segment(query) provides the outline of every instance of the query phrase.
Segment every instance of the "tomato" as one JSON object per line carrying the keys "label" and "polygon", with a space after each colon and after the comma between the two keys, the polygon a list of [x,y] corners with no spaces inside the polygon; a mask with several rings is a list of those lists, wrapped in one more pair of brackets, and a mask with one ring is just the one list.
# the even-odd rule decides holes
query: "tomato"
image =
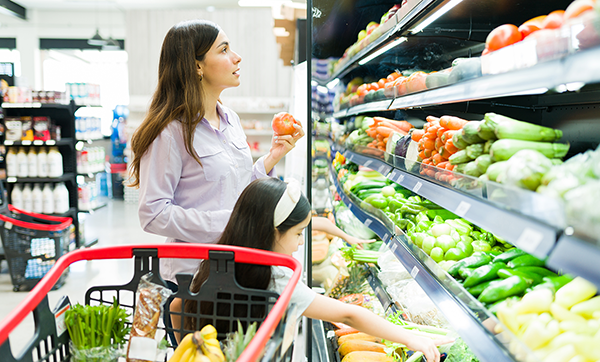
{"label": "tomato", "polygon": [[489,49],[486,47],[483,51],[481,55],[484,56],[482,55],[486,55],[490,53]]}
{"label": "tomato", "polygon": [[569,5],[565,11],[564,16],[564,20],[571,19],[577,17],[583,13],[594,8],[594,1],[590,0],[575,0]]}
{"label": "tomato", "polygon": [[504,24],[492,30],[486,39],[486,48],[491,52],[502,48],[520,41],[523,39],[521,34],[516,26],[512,24]]}
{"label": "tomato", "polygon": [[365,96],[368,91],[368,84],[364,83],[366,84],[362,84],[358,87],[356,92],[358,96]]}
{"label": "tomato", "polygon": [[273,117],[272,124],[272,128],[275,133],[279,135],[290,135],[296,132],[296,128],[293,126],[298,123],[291,114],[284,112],[280,112]]}
{"label": "tomato", "polygon": [[382,78],[377,82],[378,86],[378,89],[381,89],[385,87],[385,83],[387,82],[386,78]]}
{"label": "tomato", "polygon": [[387,81],[390,82],[394,81],[395,80],[399,77],[403,75],[402,74],[396,71],[387,76]]}
{"label": "tomato", "polygon": [[545,29],[555,29],[559,28],[563,25],[565,16],[564,17],[565,11],[561,10],[557,10],[550,13],[544,20],[542,24],[542,28]]}
{"label": "tomato", "polygon": [[379,88],[379,84],[377,82],[373,82],[369,84],[367,90],[369,91],[374,90],[378,90]]}
{"label": "tomato", "polygon": [[524,39],[532,33],[541,29],[541,24],[529,23],[523,23],[518,29],[521,34]]}
{"label": "tomato", "polygon": [[408,77],[401,76],[394,81],[394,85],[396,88],[396,95],[404,95],[407,93],[406,84]]}
{"label": "tomato", "polygon": [[426,81],[427,73],[419,71],[414,73],[407,79],[406,86],[407,93],[411,93],[416,92],[427,89],[426,85]]}

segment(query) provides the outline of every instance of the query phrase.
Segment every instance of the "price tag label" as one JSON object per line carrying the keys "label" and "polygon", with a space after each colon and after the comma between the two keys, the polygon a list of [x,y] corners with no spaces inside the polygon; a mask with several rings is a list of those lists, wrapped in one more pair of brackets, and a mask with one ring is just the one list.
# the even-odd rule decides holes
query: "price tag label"
{"label": "price tag label", "polygon": [[8,146],[13,145],[14,143],[14,141],[10,140],[6,140],[5,142],[4,140],[4,144]]}
{"label": "price tag label", "polygon": [[399,183],[403,182],[405,178],[406,177],[402,174],[399,174],[397,178],[397,181],[395,182]]}
{"label": "price tag label", "polygon": [[364,225],[368,227],[372,224],[372,220],[371,219],[367,219],[364,221]]}
{"label": "price tag label", "polygon": [[418,192],[421,188],[422,187],[422,183],[420,182],[421,181],[417,182],[413,189],[414,192],[417,193],[418,193]]}
{"label": "price tag label", "polygon": [[385,165],[380,165],[378,169],[378,172],[382,174],[386,174],[387,172],[387,166]]}
{"label": "price tag label", "polygon": [[397,249],[397,243],[392,243],[390,247],[391,252],[394,253],[395,253],[395,252]]}
{"label": "price tag label", "polygon": [[415,266],[414,266],[411,271],[410,274],[411,275],[413,279],[418,275],[419,271],[419,269]]}
{"label": "price tag label", "polygon": [[17,178],[15,177],[7,177],[7,179],[6,179],[8,183],[13,183],[17,182]]}
{"label": "price tag label", "polygon": [[529,253],[533,253],[541,243],[543,239],[543,234],[536,230],[529,228],[525,228],[521,234],[517,241],[517,246],[523,250]]}
{"label": "price tag label", "polygon": [[370,167],[373,163],[373,161],[371,160],[367,160],[364,164],[365,167]]}
{"label": "price tag label", "polygon": [[462,217],[467,213],[471,206],[471,204],[467,202],[461,201],[457,207],[454,213],[459,216]]}
{"label": "price tag label", "polygon": [[33,145],[40,146],[44,144],[45,143],[41,140],[34,140],[33,143]]}
{"label": "price tag label", "polygon": [[31,145],[32,143],[32,141],[27,140],[23,140],[22,143],[22,145],[27,146]]}
{"label": "price tag label", "polygon": [[45,142],[47,144],[45,145],[52,146],[56,144],[56,141],[54,140],[49,140]]}
{"label": "price tag label", "polygon": [[389,234],[386,233],[383,238],[383,242],[386,243],[389,241]]}
{"label": "price tag label", "polygon": [[349,208],[347,209],[352,210],[353,204],[348,202],[347,201],[348,207]]}
{"label": "price tag label", "polygon": [[67,329],[65,321],[65,313],[70,307],[70,305],[66,305],[66,306],[58,311],[55,315],[55,321],[57,336],[61,336]]}

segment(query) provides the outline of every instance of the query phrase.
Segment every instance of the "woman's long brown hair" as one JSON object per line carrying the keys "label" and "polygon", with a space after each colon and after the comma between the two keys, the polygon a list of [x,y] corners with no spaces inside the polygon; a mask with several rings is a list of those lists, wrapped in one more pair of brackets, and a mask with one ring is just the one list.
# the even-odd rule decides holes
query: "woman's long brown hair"
{"label": "woman's long brown hair", "polygon": [[133,154],[133,159],[131,163],[131,172],[130,187],[139,187],[140,161],[152,143],[168,124],[173,121],[181,122],[184,144],[187,152],[200,164],[200,160],[193,147],[193,141],[195,128],[204,116],[203,93],[202,83],[197,72],[196,60],[202,61],[219,34],[220,28],[212,22],[200,20],[180,22],[169,30],[163,42],[160,56],[158,74],[158,83],[147,115],[132,137],[131,143]]}

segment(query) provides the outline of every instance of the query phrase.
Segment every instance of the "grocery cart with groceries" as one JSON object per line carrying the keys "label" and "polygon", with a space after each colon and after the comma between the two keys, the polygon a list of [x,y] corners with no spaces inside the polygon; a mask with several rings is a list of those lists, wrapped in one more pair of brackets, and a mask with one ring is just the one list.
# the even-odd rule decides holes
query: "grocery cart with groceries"
{"label": "grocery cart with groceries", "polygon": [[[288,305],[301,273],[299,261],[287,255],[248,248],[207,244],[171,243],[162,245],[135,245],[81,249],[62,255],[26,297],[0,324],[0,360],[8,362],[17,361],[167,361],[291,361],[292,345],[296,329],[296,316],[294,305]],[[72,304],[67,295],[62,297],[54,308],[50,307],[47,294],[60,282],[70,265],[78,261],[107,260],[111,259],[133,259],[134,269],[132,279],[124,285],[91,286],[85,293],[84,304]],[[293,271],[292,277],[281,295],[265,290],[243,288],[235,279],[235,263],[286,267]],[[175,294],[171,292],[160,275],[159,261],[162,257],[205,260],[210,263],[209,276],[197,293],[189,292],[193,275],[177,275],[179,288]],[[11,334],[31,312],[35,323],[34,336],[17,356],[12,352],[10,340]],[[182,304],[193,303],[197,309],[170,312],[169,303],[174,298],[181,298]],[[163,312],[167,318],[191,321],[164,327],[162,322]],[[177,346],[170,345],[165,335],[174,333],[180,342]]]}

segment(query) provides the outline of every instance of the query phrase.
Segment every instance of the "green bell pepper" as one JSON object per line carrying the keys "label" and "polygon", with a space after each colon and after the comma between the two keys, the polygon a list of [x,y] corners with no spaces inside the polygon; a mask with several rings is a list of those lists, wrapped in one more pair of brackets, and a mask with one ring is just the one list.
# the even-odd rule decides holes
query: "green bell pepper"
{"label": "green bell pepper", "polygon": [[388,206],[390,210],[390,212],[394,213],[401,208],[404,204],[404,203],[400,201],[395,198],[390,198],[392,199],[388,199]]}
{"label": "green bell pepper", "polygon": [[411,214],[415,215],[423,211],[427,211],[427,208],[423,206],[418,205],[414,203],[405,203],[400,209],[400,210],[403,215],[406,214]]}
{"label": "green bell pepper", "polygon": [[472,246],[474,251],[487,252],[491,250],[491,246],[489,244],[484,241],[480,240],[476,239],[478,240],[473,241]]}

